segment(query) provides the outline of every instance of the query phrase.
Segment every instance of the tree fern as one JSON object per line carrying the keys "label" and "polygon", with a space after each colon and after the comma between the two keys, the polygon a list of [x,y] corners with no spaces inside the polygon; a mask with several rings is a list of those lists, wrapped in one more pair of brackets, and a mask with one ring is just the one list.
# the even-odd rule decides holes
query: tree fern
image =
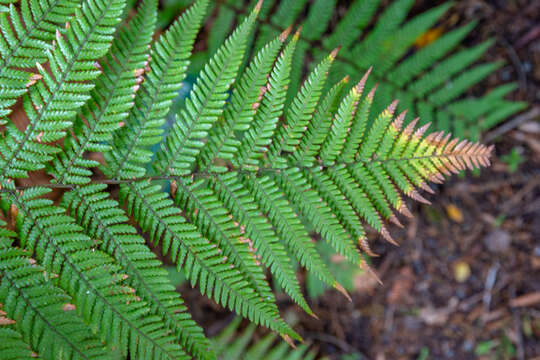
{"label": "tree fern", "polygon": [[[250,60],[249,54],[257,17],[271,14],[271,2],[255,4],[230,36],[212,35],[210,57],[169,131],[164,130],[165,117],[183,84],[198,31],[209,7],[209,0],[198,0],[154,41],[157,0],[143,0],[126,26],[119,26],[126,11],[124,1],[85,0],[81,5],[65,1],[39,3],[21,0],[20,8],[10,5],[0,7],[2,68],[0,72],[0,117],[6,118],[14,102],[21,99],[29,123],[21,131],[11,120],[2,130],[0,164],[0,200],[7,223],[0,223],[0,330],[2,355],[14,358],[98,358],[119,357],[169,359],[190,358],[215,359],[222,346],[208,339],[193,320],[147,241],[177,266],[200,292],[258,325],[264,325],[288,341],[301,338],[280,315],[266,270],[296,304],[315,317],[295,275],[295,262],[327,284],[348,295],[325,264],[314,239],[319,237],[357,267],[367,269],[365,255],[371,255],[365,224],[394,244],[386,221],[401,225],[397,214],[412,216],[403,197],[428,203],[421,190],[431,191],[427,182],[441,183],[446,175],[489,165],[490,148],[436,132],[425,136],[427,126],[416,127],[420,120],[407,121],[408,113],[397,110],[417,94],[429,95],[431,103],[418,102],[418,112],[434,112],[439,105],[470,119],[476,114],[491,123],[510,111],[509,102],[499,102],[512,88],[506,85],[477,100],[458,99],[461,92],[492,69],[493,65],[481,66],[455,80],[453,89],[440,86],[461,70],[460,61],[473,63],[483,47],[459,53],[443,61],[451,73],[446,79],[439,70],[427,72],[434,79],[410,81],[440,59],[466,35],[467,29],[449,33],[435,50],[422,50],[396,65],[408,47],[411,35],[421,32],[447,9],[440,6],[399,29],[411,2],[397,0],[365,39],[359,63],[375,62],[373,70],[336,81],[333,69],[354,50],[353,43],[376,10],[376,1],[355,2],[351,7],[361,17],[346,16],[335,30],[347,45],[339,51],[330,48],[324,55],[313,52],[318,61],[301,84],[299,79],[309,42],[323,35],[335,1],[314,0],[303,28],[290,37],[291,28],[276,32],[265,26],[254,42],[259,49]],[[383,81],[376,92],[371,79],[391,70],[403,79],[404,101],[381,103],[394,93]],[[275,26],[292,25],[307,2],[282,2],[270,22]],[[19,178],[33,178],[36,170],[45,170],[51,181],[30,186],[19,183]],[[256,356],[266,351],[274,339],[269,337],[245,354]],[[239,357],[248,336],[239,339],[226,353]],[[288,350],[280,345],[266,355],[270,358],[282,357]],[[220,27],[232,23],[229,12],[218,16]],[[61,200],[55,204],[50,188],[62,189]],[[334,47],[340,38],[328,36],[321,44]],[[379,48],[379,42],[391,40],[402,45]],[[451,121],[447,112],[438,112],[436,121]],[[104,160],[98,161],[88,153],[104,154]],[[476,103],[474,115],[466,110]]]}

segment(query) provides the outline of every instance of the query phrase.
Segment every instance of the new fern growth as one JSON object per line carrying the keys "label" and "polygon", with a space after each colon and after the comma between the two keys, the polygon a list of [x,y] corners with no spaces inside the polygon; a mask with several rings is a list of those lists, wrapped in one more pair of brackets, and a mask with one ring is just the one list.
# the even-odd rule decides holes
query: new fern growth
{"label": "new fern growth", "polygon": [[[332,84],[330,75],[339,50],[326,53],[300,86],[294,76],[298,51],[304,49],[300,30],[291,36],[289,28],[270,39],[249,58],[250,43],[258,15],[266,9],[260,1],[208,60],[170,130],[164,134],[164,120],[184,80],[196,38],[209,7],[209,0],[198,0],[154,40],[157,0],[143,0],[125,27],[126,0],[43,1],[21,0],[18,4],[1,5],[0,117],[3,123],[0,141],[0,203],[3,213],[0,230],[0,349],[4,358],[103,359],[114,356],[150,359],[216,358],[214,346],[195,323],[148,242],[169,258],[203,294],[258,325],[266,326],[289,341],[302,339],[281,317],[267,275],[271,275],[295,303],[314,316],[295,275],[296,262],[325,283],[348,295],[322,260],[312,236],[316,234],[355,265],[369,270],[364,256],[372,255],[365,227],[375,228],[385,240],[394,243],[386,222],[401,226],[398,215],[411,216],[405,198],[429,203],[419,192],[431,191],[427,182],[441,183],[447,175],[488,165],[491,148],[437,132],[425,136],[428,126],[416,127],[418,119],[405,124],[406,112],[396,113],[396,100],[381,111],[374,111],[375,86],[369,86],[371,69],[354,84],[346,77]],[[29,123],[22,127],[8,116],[19,98]],[[47,172],[50,182],[21,186],[20,179],[32,179],[36,171]],[[62,199],[56,203],[49,198],[51,188],[63,188]],[[88,153],[104,153],[104,161],[90,160]]]}

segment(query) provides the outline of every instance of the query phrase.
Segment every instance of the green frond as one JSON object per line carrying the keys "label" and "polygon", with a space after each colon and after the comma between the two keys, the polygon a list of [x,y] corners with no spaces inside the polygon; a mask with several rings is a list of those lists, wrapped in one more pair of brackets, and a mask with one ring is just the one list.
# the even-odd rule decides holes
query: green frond
{"label": "green frond", "polygon": [[112,148],[106,143],[112,139],[112,133],[125,125],[124,121],[134,104],[133,99],[143,79],[143,74],[148,63],[147,48],[154,32],[157,12],[157,2],[153,0],[145,0],[138,9],[137,14],[126,27],[121,28],[112,43],[111,50],[100,63],[103,72],[95,81],[96,86],[90,93],[90,98],[77,115],[73,127],[73,133],[69,133],[64,142],[63,152],[59,153],[54,159],[49,172],[57,183],[84,184],[89,182],[92,174],[91,168],[100,165],[97,161],[90,160],[83,157],[86,152],[107,152]]}
{"label": "green frond", "polygon": [[288,33],[283,33],[260,50],[256,55],[234,88],[230,101],[226,103],[222,120],[212,127],[208,135],[208,141],[201,151],[198,158],[199,167],[205,169],[209,167],[213,170],[220,170],[214,162],[218,159],[229,161],[233,159],[241,142],[236,137],[235,132],[245,131],[249,129],[259,106],[262,94],[266,91],[267,78],[270,73],[273,64],[283,43],[286,39]]}
{"label": "green frond", "polygon": [[242,167],[252,169],[257,169],[260,160],[268,149],[275,131],[278,125],[279,118],[283,112],[288,87],[290,79],[289,78],[294,51],[300,34],[297,32],[282,52],[277,60],[271,73],[265,90],[261,100],[256,102],[257,112],[253,120],[253,123],[241,139],[237,154],[233,160],[233,164],[238,167]]}
{"label": "green frond", "polygon": [[[409,110],[405,123],[418,116],[422,117],[422,123],[433,122],[438,130],[453,131],[458,136],[478,137],[481,130],[522,109],[523,105],[508,106],[496,112],[482,127],[477,126],[483,115],[464,117],[454,112],[447,106],[454,100],[470,99],[483,101],[484,95],[477,98],[466,95],[468,90],[498,67],[494,64],[471,68],[493,41],[465,49],[458,46],[474,27],[474,22],[446,33],[432,43],[421,45],[416,40],[436,26],[436,32],[443,28],[436,25],[454,3],[449,1],[408,19],[414,0],[394,0],[378,13],[379,0],[353,0],[342,16],[337,10],[334,0],[314,0],[316,1],[268,2],[255,49],[259,49],[282,29],[294,24],[304,23],[303,36],[299,39],[290,72],[291,83],[286,102],[287,107],[296,94],[302,74],[326,57],[328,52],[337,47],[342,47],[333,67],[328,76],[330,85],[347,75],[356,83],[370,66],[375,65],[373,80],[367,84],[370,88],[376,81],[379,85],[379,90],[373,100],[373,114],[379,114],[389,102],[396,98],[400,100],[399,111]],[[321,37],[330,27],[333,32]],[[338,18],[330,26],[329,18]],[[469,112],[474,112],[474,105],[469,105]],[[239,4],[235,9],[241,13],[242,9]],[[373,28],[366,30],[372,22]]]}
{"label": "green frond", "polygon": [[204,144],[203,140],[207,135],[209,130],[223,112],[223,106],[229,96],[228,92],[235,79],[245,54],[247,38],[251,31],[259,10],[258,6],[251,14],[231,35],[199,74],[198,80],[186,101],[185,109],[180,112],[170,132],[164,141],[160,151],[156,154],[157,160],[154,164],[157,173],[167,175],[184,175],[189,174],[197,156]]}
{"label": "green frond", "polygon": [[307,231],[301,222],[288,201],[284,197],[277,184],[268,176],[258,178],[252,175],[245,175],[240,177],[242,182],[268,217],[286,249],[295,256],[296,260],[307,269],[312,272],[320,279],[331,286],[335,286],[337,283],[326,267],[309,236]]}
{"label": "green frond", "polygon": [[173,25],[154,42],[152,46],[149,66],[143,83],[135,98],[135,104],[125,121],[126,125],[114,134],[111,144],[114,150],[106,153],[107,166],[101,168],[107,176],[113,178],[130,178],[144,175],[146,171],[144,167],[150,160],[153,154],[147,147],[161,141],[163,131],[161,127],[172,103],[182,85],[182,81],[185,77],[194,42],[208,6],[208,0],[197,0]]}
{"label": "green frond", "polygon": [[[241,273],[260,298],[270,306],[275,302],[274,296],[266,280],[261,267],[257,265],[254,250],[250,249],[248,243],[243,236],[240,226],[235,222],[233,217],[210,188],[206,186],[205,180],[200,180],[191,184],[187,184],[180,179],[175,182],[177,187],[175,199],[175,203],[187,214],[189,220],[199,228],[204,236],[216,245],[230,264],[230,267]],[[279,314],[276,307],[275,312]]]}
{"label": "green frond", "polygon": [[[38,354],[30,350],[30,346],[24,341],[21,333],[14,329],[12,325],[2,325],[0,328],[0,338],[3,340],[0,344],[0,351],[4,360],[33,360],[40,359]],[[5,321],[14,321],[4,317]]]}
{"label": "green frond", "polygon": [[303,215],[313,227],[316,232],[320,234],[326,241],[334,247],[337,253],[342,254],[352,263],[357,264],[361,263],[361,258],[355,243],[347,231],[337,218],[332,210],[317,192],[312,187],[299,168],[291,168],[280,172],[276,175],[276,179],[292,204],[299,204],[295,206],[300,210],[296,212]]}
{"label": "green frond", "polygon": [[310,74],[300,90],[294,98],[289,107],[285,117],[286,127],[281,127],[273,142],[274,148],[272,153],[277,154],[282,151],[293,152],[298,144],[300,143],[301,137],[307,126],[311,121],[316,107],[322,94],[322,91],[330,68],[338,51],[334,51],[324,59]]}
{"label": "green frond", "polygon": [[[432,192],[428,182],[442,183],[448,175],[489,165],[491,148],[437,132],[425,135],[430,123],[472,138],[527,105],[504,100],[516,86],[504,85],[477,99],[465,96],[469,88],[489,75],[499,63],[475,64],[491,42],[455,51],[474,24],[451,31],[421,49],[416,40],[439,21],[451,4],[443,4],[407,20],[413,0],[395,0],[378,15],[379,0],[354,0],[344,16],[336,16],[336,0],[256,1],[226,0],[220,3],[198,0],[153,42],[157,13],[157,0],[143,0],[127,26],[118,26],[131,9],[125,9],[125,0],[44,0],[21,0],[18,6],[10,0],[0,0],[0,120],[5,118],[13,104],[20,99],[29,122],[23,130],[15,118],[0,130],[0,204],[8,223],[0,222],[0,347],[3,357],[176,359],[201,358],[314,359],[315,353],[302,344],[297,352],[273,341],[278,334],[287,342],[302,339],[281,316],[266,272],[305,311],[314,316],[296,276],[294,264],[349,297],[326,263],[334,251],[360,269],[371,272],[364,256],[373,256],[364,227],[369,226],[394,245],[387,222],[401,226],[399,215],[411,216],[403,197],[429,204],[422,192]],[[244,334],[231,342],[238,320],[216,340],[207,340],[169,280],[159,256],[168,256],[202,294],[251,321]],[[191,58],[208,59],[181,108],[170,106],[181,91]],[[208,50],[192,56],[196,36],[210,7],[219,33],[209,31]],[[45,168],[51,179],[42,187],[28,186],[18,180]],[[251,337],[257,324],[275,332],[251,346]],[[50,187],[63,192],[59,206],[54,203]],[[302,23],[302,28],[287,42],[292,25]],[[337,31],[324,38],[330,23]],[[177,121],[165,124],[169,111]],[[264,20],[258,31],[253,31],[260,16]],[[161,251],[156,256],[147,241]],[[252,44],[257,49],[250,62]]]}
{"label": "green frond", "polygon": [[166,328],[172,331],[176,341],[180,342],[187,352],[191,352],[199,358],[204,359],[214,359],[215,355],[201,329],[191,318],[183,301],[170,282],[167,277],[167,273],[154,253],[147,247],[143,238],[139,236],[136,229],[127,223],[128,218],[115,200],[111,199],[106,190],[106,185],[99,184],[77,187],[64,195],[62,204],[85,230],[88,235],[96,239],[101,239],[100,248],[116,259],[118,263],[127,276],[127,282],[148,305],[153,315],[159,317],[164,321]]}
{"label": "green frond", "polygon": [[167,332],[160,317],[149,314],[146,303],[132,293],[136,291],[124,284],[125,275],[111,257],[95,248],[95,242],[86,235],[70,216],[66,215],[63,208],[54,206],[50,200],[41,197],[51,190],[42,188],[29,188],[19,195],[8,192],[4,193],[3,201],[9,201],[18,211],[17,221],[19,238],[22,247],[35,254],[37,261],[45,267],[47,279],[63,289],[71,296],[78,313],[102,339],[125,354],[129,351],[132,354],[152,354],[155,359],[175,359],[188,358],[179,346],[173,343],[170,335],[164,336]]}
{"label": "green frond", "polygon": [[[44,358],[72,359],[109,358],[105,344],[95,337],[83,321],[76,315],[70,296],[47,280],[46,270],[32,259],[29,252],[10,246],[3,241],[0,245],[0,302],[2,310],[3,324],[10,322],[10,327],[0,325],[0,334],[2,341],[0,347],[3,359],[27,359],[34,358],[39,354]],[[4,228],[0,228],[0,237],[6,238],[2,235],[14,236]]]}
{"label": "green frond", "polygon": [[120,197],[125,204],[129,214],[134,217],[143,230],[147,232],[152,242],[157,245],[161,242],[162,254],[170,254],[171,260],[177,264],[178,269],[182,269],[194,287],[198,282],[202,294],[207,295],[223,306],[231,309],[254,322],[265,326],[282,334],[286,334],[296,339],[300,338],[283,320],[274,318],[275,313],[257,293],[241,273],[231,267],[217,245],[206,239],[194,225],[186,221],[179,208],[175,207],[167,193],[162,192],[160,185],[152,185],[145,182],[137,182],[120,186]]}
{"label": "green frond", "polygon": [[307,304],[302,294],[291,263],[286,250],[272,226],[253,197],[245,188],[234,173],[217,176],[211,179],[212,188],[234,216],[244,228],[245,234],[245,239],[253,250],[260,262],[268,268],[279,284],[293,300],[309,313],[312,311]]}
{"label": "green frond", "polygon": [[10,108],[15,103],[17,98],[27,92],[29,87],[41,78],[41,75],[31,72],[23,71],[23,69],[33,69],[36,63],[43,63],[47,61],[47,49],[51,49],[51,43],[55,38],[55,29],[60,26],[64,26],[67,21],[71,18],[76,8],[80,6],[80,1],[74,0],[20,0],[20,10],[14,5],[17,1],[1,2],[6,5],[0,5],[0,28],[1,32],[0,41],[0,125],[6,124],[6,118],[11,112]]}
{"label": "green frond", "polygon": [[319,151],[327,136],[332,123],[332,116],[337,110],[348,82],[348,77],[346,77],[330,89],[325,97],[318,106],[312,120],[309,123],[305,135],[301,138],[301,142],[296,151],[291,155],[299,165],[311,165],[315,160],[315,156]]}
{"label": "green frond", "polygon": [[76,12],[73,21],[69,23],[64,36],[57,28],[54,46],[46,51],[50,73],[41,64],[36,63],[40,79],[23,98],[23,105],[30,122],[23,133],[12,123],[8,124],[0,144],[1,155],[0,162],[0,180],[3,186],[8,186],[6,177],[27,177],[27,172],[44,168],[44,163],[50,160],[52,154],[57,153],[60,149],[50,143],[63,138],[71,125],[77,111],[89,97],[89,92],[94,86],[92,81],[101,73],[95,62],[108,51],[116,25],[119,21],[126,0],[102,1],[87,0]]}

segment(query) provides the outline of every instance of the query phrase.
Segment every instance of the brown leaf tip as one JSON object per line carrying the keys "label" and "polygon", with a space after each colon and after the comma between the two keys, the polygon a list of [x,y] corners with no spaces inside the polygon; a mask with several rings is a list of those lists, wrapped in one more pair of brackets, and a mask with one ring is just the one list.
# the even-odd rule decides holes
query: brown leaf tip
{"label": "brown leaf tip", "polygon": [[288,37],[290,34],[292,30],[292,25],[288,27],[279,35],[279,39],[281,42],[285,42],[285,41]]}

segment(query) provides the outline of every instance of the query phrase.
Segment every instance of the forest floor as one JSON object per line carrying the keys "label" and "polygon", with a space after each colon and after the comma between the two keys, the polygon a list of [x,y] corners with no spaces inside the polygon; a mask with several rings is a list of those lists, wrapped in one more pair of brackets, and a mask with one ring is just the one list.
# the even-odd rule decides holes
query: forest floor
{"label": "forest floor", "polygon": [[[455,177],[442,187],[438,187],[431,207],[410,204],[417,218],[404,223],[405,229],[392,228],[392,234],[402,245],[396,247],[382,241],[372,234],[372,249],[380,255],[371,263],[384,284],[380,286],[370,275],[360,275],[355,279],[356,289],[352,294],[352,303],[335,291],[329,291],[311,303],[318,320],[303,314],[287,300],[280,301],[280,308],[285,317],[297,318],[296,329],[309,341],[317,346],[322,354],[338,360],[339,354],[357,353],[359,359],[540,359],[540,121],[540,1],[503,0],[499,1],[469,0],[458,2],[446,20],[457,24],[478,19],[478,25],[467,39],[468,44],[476,44],[491,37],[497,41],[485,56],[485,61],[504,60],[506,64],[472,92],[484,93],[498,84],[514,80],[520,87],[513,95],[514,99],[527,101],[532,105],[520,115],[508,121],[506,125],[485,135],[483,140],[496,145],[494,165],[477,176]],[[195,317],[211,335],[223,328],[231,316],[187,286],[181,290]],[[420,12],[433,6],[434,1],[417,1],[414,11]]]}

